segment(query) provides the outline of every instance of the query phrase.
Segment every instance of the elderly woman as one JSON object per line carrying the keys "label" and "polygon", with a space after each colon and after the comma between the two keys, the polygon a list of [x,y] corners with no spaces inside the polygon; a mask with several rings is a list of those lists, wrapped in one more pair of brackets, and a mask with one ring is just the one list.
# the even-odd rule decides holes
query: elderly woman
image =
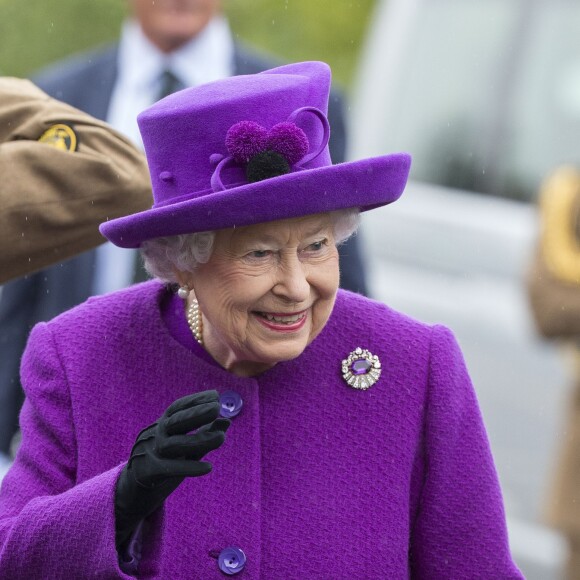
{"label": "elderly woman", "polygon": [[22,374],[27,396],[21,419],[23,438],[17,458],[1,489],[1,578],[111,578],[208,579],[238,574],[240,578],[522,578],[509,553],[501,495],[477,401],[455,339],[447,328],[421,324],[378,303],[338,289],[337,245],[355,231],[359,212],[396,201],[406,184],[410,161],[405,153],[332,166],[327,149],[329,130],[326,115],[331,73],[324,63],[303,63],[189,89],[164,99],[139,116],[156,200],[152,209],[102,224],[102,232],[118,246],[142,248],[148,270],[158,279],[92,300],[33,330],[23,361]]}

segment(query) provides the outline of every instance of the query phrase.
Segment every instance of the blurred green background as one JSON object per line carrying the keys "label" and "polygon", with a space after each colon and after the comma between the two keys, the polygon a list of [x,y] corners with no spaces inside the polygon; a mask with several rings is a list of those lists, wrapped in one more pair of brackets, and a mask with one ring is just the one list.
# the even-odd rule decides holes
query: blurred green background
{"label": "blurred green background", "polygon": [[[362,40],[375,0],[320,2],[312,0],[223,0],[234,35],[286,61],[311,60],[324,60],[331,65],[335,79],[347,90],[352,79]],[[2,74],[25,77],[50,62],[79,51],[116,39],[125,13],[125,0],[0,0],[0,70]]]}

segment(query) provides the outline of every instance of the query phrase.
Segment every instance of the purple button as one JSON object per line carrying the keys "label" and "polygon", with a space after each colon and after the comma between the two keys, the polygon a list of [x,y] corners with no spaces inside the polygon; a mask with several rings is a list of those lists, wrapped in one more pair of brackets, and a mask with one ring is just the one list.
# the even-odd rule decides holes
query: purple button
{"label": "purple button", "polygon": [[359,359],[353,363],[351,368],[354,375],[362,375],[367,373],[371,368],[371,363],[367,360],[363,359]]}
{"label": "purple button", "polygon": [[243,401],[240,395],[236,392],[231,390],[223,392],[220,396],[220,406],[221,404],[220,415],[223,417],[228,418],[232,418],[238,415],[241,410],[243,405]]}
{"label": "purple button", "polygon": [[240,548],[234,547],[227,547],[221,551],[218,557],[218,566],[223,573],[227,575],[235,575],[242,571],[246,563],[246,557],[244,553]]}

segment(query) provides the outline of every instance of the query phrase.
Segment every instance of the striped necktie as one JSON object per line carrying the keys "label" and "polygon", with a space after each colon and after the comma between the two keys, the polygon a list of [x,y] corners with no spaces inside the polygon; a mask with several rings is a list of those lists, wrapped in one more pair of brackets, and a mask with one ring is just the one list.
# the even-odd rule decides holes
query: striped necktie
{"label": "striped necktie", "polygon": [[166,69],[160,74],[161,84],[160,82],[161,88],[158,96],[158,100],[163,98],[175,92],[186,88],[184,83],[170,70]]}

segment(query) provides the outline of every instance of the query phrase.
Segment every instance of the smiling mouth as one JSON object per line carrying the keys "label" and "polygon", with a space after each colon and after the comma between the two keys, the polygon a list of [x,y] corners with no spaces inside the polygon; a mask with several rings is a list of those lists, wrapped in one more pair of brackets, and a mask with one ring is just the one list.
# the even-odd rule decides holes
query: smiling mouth
{"label": "smiling mouth", "polygon": [[306,318],[306,311],[302,311],[297,313],[287,314],[255,311],[254,313],[260,318],[271,325],[294,326],[301,323]]}

